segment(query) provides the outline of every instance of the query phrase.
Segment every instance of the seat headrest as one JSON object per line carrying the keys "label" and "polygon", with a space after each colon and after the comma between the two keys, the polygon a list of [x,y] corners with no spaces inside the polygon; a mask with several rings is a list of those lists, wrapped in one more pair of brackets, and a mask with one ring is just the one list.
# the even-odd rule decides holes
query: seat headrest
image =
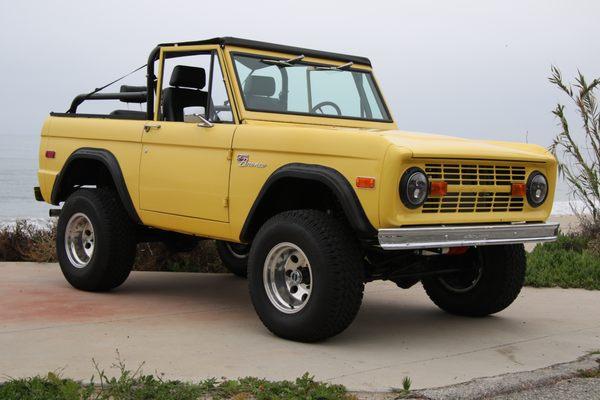
{"label": "seat headrest", "polygon": [[244,84],[244,94],[254,96],[264,96],[271,97],[275,92],[275,80],[273,77],[261,76],[249,76],[246,80]]}
{"label": "seat headrest", "polygon": [[204,69],[199,67],[185,66],[179,65],[174,67],[171,77],[169,82],[170,86],[179,87],[189,88],[200,89],[204,88],[206,81],[206,74]]}

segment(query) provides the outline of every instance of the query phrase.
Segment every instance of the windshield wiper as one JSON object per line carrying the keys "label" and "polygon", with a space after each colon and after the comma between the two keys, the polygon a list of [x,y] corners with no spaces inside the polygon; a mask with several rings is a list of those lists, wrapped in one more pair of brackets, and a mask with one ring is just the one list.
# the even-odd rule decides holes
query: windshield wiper
{"label": "windshield wiper", "polygon": [[261,59],[260,61],[267,64],[271,64],[279,66],[284,66],[288,67],[291,66],[296,62],[300,61],[306,57],[303,55],[298,55],[298,56],[291,58],[287,60],[281,60],[265,59]]}
{"label": "windshield wiper", "polygon": [[353,62],[349,62],[338,66],[317,66],[316,65],[315,70],[346,70],[351,67],[354,63]]}

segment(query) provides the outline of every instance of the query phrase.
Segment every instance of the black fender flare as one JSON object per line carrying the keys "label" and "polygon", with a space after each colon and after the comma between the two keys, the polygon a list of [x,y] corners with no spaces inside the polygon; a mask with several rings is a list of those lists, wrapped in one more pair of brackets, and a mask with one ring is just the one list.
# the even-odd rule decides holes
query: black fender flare
{"label": "black fender flare", "polygon": [[246,242],[247,241],[254,215],[269,189],[279,180],[285,178],[297,178],[316,181],[327,186],[337,198],[348,221],[351,227],[361,239],[369,239],[377,236],[377,231],[370,222],[364,211],[356,193],[349,182],[341,173],[334,169],[326,166],[310,164],[296,163],[290,163],[279,168],[271,174],[262,187],[247,216],[240,234],[240,241]]}
{"label": "black fender flare", "polygon": [[141,220],[135,209],[128,190],[118,161],[114,155],[108,150],[99,148],[79,148],[71,154],[65,162],[61,170],[57,176],[54,183],[51,195],[51,203],[55,205],[59,205],[60,188],[66,172],[74,161],[84,159],[97,161],[101,163],[106,167],[110,174],[122,204],[127,213],[134,222],[140,224]]}

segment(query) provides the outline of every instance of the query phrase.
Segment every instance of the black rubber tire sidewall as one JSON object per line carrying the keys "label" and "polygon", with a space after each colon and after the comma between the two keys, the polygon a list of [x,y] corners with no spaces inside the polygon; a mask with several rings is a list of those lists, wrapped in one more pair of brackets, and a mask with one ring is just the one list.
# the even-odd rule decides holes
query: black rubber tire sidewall
{"label": "black rubber tire sidewall", "polygon": [[[88,291],[103,291],[110,290],[120,285],[125,281],[129,274],[135,258],[135,234],[131,223],[118,202],[114,193],[105,189],[80,189],[72,194],[65,203],[58,220],[56,241],[57,257],[63,274],[69,283],[76,288]],[[66,253],[65,244],[65,232],[68,221],[75,213],[83,213],[89,218],[94,230],[94,251],[88,265],[83,268],[76,268],[70,261]]]}
{"label": "black rubber tire sidewall", "polygon": [[453,314],[474,317],[481,317],[501,311],[510,305],[516,299],[524,284],[526,265],[525,251],[523,245],[498,245],[494,246],[484,246],[470,251],[476,251],[481,260],[482,274],[478,283],[470,291],[463,293],[458,293],[448,290],[437,277],[429,277],[422,280],[423,286],[431,300],[439,307],[445,311]]}
{"label": "black rubber tire sidewall", "polygon": [[221,260],[223,264],[230,272],[239,277],[243,278],[247,278],[247,274],[249,254],[244,258],[237,257],[233,254],[228,246],[228,242],[217,240],[215,244],[218,253]]}
{"label": "black rubber tire sidewall", "polygon": [[[267,328],[280,337],[303,342],[312,342],[326,339],[343,331],[353,320],[360,306],[364,287],[361,257],[355,240],[344,226],[330,216],[316,211],[300,210],[283,213],[274,217],[262,227],[253,242],[249,260],[248,276],[251,297],[257,313]],[[312,274],[312,292],[307,304],[297,313],[287,314],[277,309],[268,298],[263,281],[263,268],[266,257],[273,247],[282,242],[290,242],[301,248],[310,262]]]}

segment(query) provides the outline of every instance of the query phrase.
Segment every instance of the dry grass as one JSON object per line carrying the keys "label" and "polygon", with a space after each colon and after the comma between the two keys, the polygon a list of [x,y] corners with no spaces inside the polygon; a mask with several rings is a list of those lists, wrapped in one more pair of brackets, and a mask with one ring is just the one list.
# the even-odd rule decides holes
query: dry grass
{"label": "dry grass", "polygon": [[[188,253],[172,253],[161,243],[142,243],[138,245],[137,257],[134,266],[134,270],[205,272],[226,272],[219,259],[213,240],[201,241],[194,250]],[[14,224],[0,229],[0,261],[56,262],[55,240],[56,228],[55,222],[46,228],[21,219]]]}
{"label": "dry grass", "polygon": [[206,240],[200,242],[196,248],[192,251],[187,253],[174,253],[169,251],[166,246],[161,243],[142,243],[138,245],[137,257],[134,266],[134,270],[159,271],[198,272],[227,272],[220,260],[216,250],[214,241],[210,240]]}
{"label": "dry grass", "polygon": [[55,245],[55,235],[56,227],[54,223],[48,227],[41,227],[24,220],[20,220],[14,225],[4,227],[0,229],[0,261],[22,261],[45,262],[52,262],[56,261]]}

